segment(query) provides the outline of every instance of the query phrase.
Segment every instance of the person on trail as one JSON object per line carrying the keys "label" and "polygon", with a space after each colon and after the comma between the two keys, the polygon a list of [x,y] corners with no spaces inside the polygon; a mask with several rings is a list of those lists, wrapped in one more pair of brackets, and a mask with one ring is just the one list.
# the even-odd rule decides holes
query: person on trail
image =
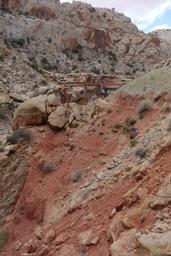
{"label": "person on trail", "polygon": [[107,89],[104,85],[101,89],[100,87],[100,94],[105,97],[107,96]]}

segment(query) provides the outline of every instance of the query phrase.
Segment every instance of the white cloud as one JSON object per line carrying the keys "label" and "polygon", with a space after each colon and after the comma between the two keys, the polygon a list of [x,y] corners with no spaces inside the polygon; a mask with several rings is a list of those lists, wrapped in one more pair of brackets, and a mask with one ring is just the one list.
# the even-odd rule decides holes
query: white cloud
{"label": "white cloud", "polygon": [[[106,1],[102,0],[82,0],[83,2],[87,2],[92,4],[94,6],[111,8],[115,8],[117,11],[122,12],[128,16],[132,18],[133,21],[137,24],[140,29],[144,29],[146,28],[154,22],[158,17],[163,15],[164,14],[166,10],[171,9],[171,0],[110,0]],[[61,2],[68,1],[66,0],[61,0]],[[72,2],[72,0],[69,1]]]}
{"label": "white cloud", "polygon": [[160,25],[155,26],[150,30],[153,31],[163,29],[171,29],[171,26],[167,25],[169,24],[162,24]]}

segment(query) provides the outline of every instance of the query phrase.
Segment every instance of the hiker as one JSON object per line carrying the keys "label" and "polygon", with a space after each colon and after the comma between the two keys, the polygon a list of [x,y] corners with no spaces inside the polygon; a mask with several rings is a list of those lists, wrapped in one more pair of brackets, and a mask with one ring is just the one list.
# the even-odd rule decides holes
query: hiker
{"label": "hiker", "polygon": [[107,89],[104,85],[104,87],[100,88],[100,94],[105,97],[107,96]]}

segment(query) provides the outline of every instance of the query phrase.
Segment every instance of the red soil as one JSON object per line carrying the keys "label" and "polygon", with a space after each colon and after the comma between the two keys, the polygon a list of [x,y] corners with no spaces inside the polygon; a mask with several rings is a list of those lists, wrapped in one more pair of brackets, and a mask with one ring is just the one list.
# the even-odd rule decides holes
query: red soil
{"label": "red soil", "polygon": [[[17,256],[21,255],[20,250],[15,253],[16,241],[27,241],[34,236],[34,229],[37,224],[42,223],[44,214],[44,207],[46,207],[55,201],[62,199],[75,190],[89,178],[97,173],[107,161],[120,152],[130,141],[129,137],[120,130],[117,134],[112,132],[112,126],[118,123],[123,124],[127,117],[131,117],[136,118],[136,106],[139,99],[120,96],[113,104],[113,112],[106,114],[86,131],[82,131],[76,129],[72,129],[68,132],[55,133],[46,128],[44,133],[39,133],[34,129],[34,138],[31,146],[36,149],[37,153],[30,155],[30,164],[26,183],[15,210],[7,226],[11,232],[11,238],[2,256]],[[66,244],[74,244],[79,249],[78,235],[83,231],[89,229],[93,229],[100,239],[97,245],[89,248],[88,255],[93,256],[105,256],[110,255],[110,244],[107,239],[107,231],[111,222],[110,216],[112,211],[119,204],[123,202],[122,216],[124,216],[133,209],[141,207],[148,194],[152,194],[159,189],[171,166],[166,160],[171,157],[171,153],[168,149],[168,151],[159,155],[155,163],[143,171],[139,178],[135,177],[120,180],[112,185],[102,189],[102,194],[81,207],[68,214],[53,226],[58,234],[64,234],[67,238]],[[161,113],[160,108],[154,108],[141,120],[135,125],[138,129],[140,136],[158,120],[161,118]],[[137,228],[143,230],[150,226],[154,221],[155,213],[149,210],[142,212],[143,223],[139,217],[135,215],[134,223]],[[55,171],[47,175],[42,173],[39,166],[42,160],[53,164]],[[71,178],[71,173],[77,170],[83,170],[83,176],[80,182],[74,184]],[[142,194],[141,198],[137,197],[138,188],[146,188],[147,194]],[[124,195],[133,188],[135,188],[131,194],[125,200]],[[53,242],[50,246],[52,253],[54,248]]]}

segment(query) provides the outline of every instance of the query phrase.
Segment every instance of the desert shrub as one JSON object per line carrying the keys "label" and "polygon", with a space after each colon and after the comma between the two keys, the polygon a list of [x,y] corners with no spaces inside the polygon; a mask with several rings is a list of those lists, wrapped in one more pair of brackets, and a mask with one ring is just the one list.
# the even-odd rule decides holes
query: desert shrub
{"label": "desert shrub", "polygon": [[112,132],[117,133],[122,127],[122,125],[118,123],[112,126]]}
{"label": "desert shrub", "polygon": [[3,62],[4,60],[4,56],[1,52],[0,54],[0,61]]}
{"label": "desert shrub", "polygon": [[137,128],[133,127],[131,127],[130,130],[129,135],[130,139],[135,139],[133,138],[137,137],[138,133]]}
{"label": "desert shrub", "polygon": [[78,57],[78,61],[83,62],[84,60],[84,58],[82,54],[79,54]]}
{"label": "desert shrub", "polygon": [[15,130],[11,135],[7,137],[7,142],[11,144],[15,144],[21,141],[25,141],[29,142],[31,139],[31,133],[28,131],[22,128]]}
{"label": "desert shrub", "polygon": [[44,65],[49,64],[48,60],[46,56],[43,56],[41,59],[41,64]]}
{"label": "desert shrub", "polygon": [[142,147],[137,147],[135,151],[135,155],[140,158],[142,159],[146,157],[147,155],[147,149],[146,149]]}
{"label": "desert shrub", "polygon": [[55,171],[55,169],[52,163],[47,163],[43,161],[38,165],[40,166],[38,166],[41,171],[46,174],[48,174],[54,171]]}
{"label": "desert shrub", "polygon": [[12,102],[9,102],[5,103],[1,103],[0,106],[0,120],[8,120],[11,115],[12,117],[12,113],[13,113],[15,108],[15,104]]}
{"label": "desert shrub", "polygon": [[81,171],[79,170],[76,171],[71,174],[71,179],[73,182],[77,182],[81,180]]}
{"label": "desert shrub", "polygon": [[2,228],[0,228],[0,249],[4,248],[3,247],[7,242],[9,238],[9,234],[7,230]]}
{"label": "desert shrub", "polygon": [[79,67],[77,65],[73,65],[72,68],[72,70],[75,70]]}
{"label": "desert shrub", "polygon": [[130,147],[132,147],[132,148],[136,146],[138,143],[139,142],[135,139],[132,139],[130,142]]}
{"label": "desert shrub", "polygon": [[130,172],[132,170],[132,166],[129,166],[125,168],[125,172]]}
{"label": "desert shrub", "polygon": [[115,72],[115,68],[113,67],[110,68],[111,73],[114,73]]}
{"label": "desert shrub", "polygon": [[126,65],[131,68],[135,67],[134,66],[134,64],[130,62],[127,62]]}
{"label": "desert shrub", "polygon": [[70,53],[69,49],[65,48],[66,49],[63,49],[62,53],[66,55],[68,58],[69,56],[69,51]]}
{"label": "desert shrub", "polygon": [[129,134],[130,130],[130,127],[128,125],[124,125],[122,128],[122,132],[125,134]]}
{"label": "desert shrub", "polygon": [[42,67],[42,68],[48,71],[57,70],[58,70],[58,65],[56,62],[55,64],[49,63],[46,57],[44,57],[41,59]]}
{"label": "desert shrub", "polygon": [[6,39],[5,42],[5,43],[8,47],[9,45],[13,47],[13,48],[22,47],[24,46],[26,42],[24,38],[14,38],[10,39]]}
{"label": "desert shrub", "polygon": [[149,111],[152,107],[152,101],[150,100],[143,100],[139,103],[138,107],[138,111],[137,111],[140,118],[143,118],[145,113],[145,112]]}
{"label": "desert shrub", "polygon": [[52,42],[52,38],[48,38],[48,43],[51,44]]}
{"label": "desert shrub", "polygon": [[136,124],[137,121],[133,118],[129,117],[128,117],[125,122],[128,126],[134,126],[132,125]]}
{"label": "desert shrub", "polygon": [[72,51],[73,54],[78,54],[80,51],[80,49],[78,48],[73,48]]}
{"label": "desert shrub", "polygon": [[170,113],[171,111],[171,104],[170,104],[166,102],[165,102],[162,107],[162,111],[165,113]]}
{"label": "desert shrub", "polygon": [[96,67],[94,65],[91,69],[91,73],[92,72],[98,75],[100,74],[100,70]]}

